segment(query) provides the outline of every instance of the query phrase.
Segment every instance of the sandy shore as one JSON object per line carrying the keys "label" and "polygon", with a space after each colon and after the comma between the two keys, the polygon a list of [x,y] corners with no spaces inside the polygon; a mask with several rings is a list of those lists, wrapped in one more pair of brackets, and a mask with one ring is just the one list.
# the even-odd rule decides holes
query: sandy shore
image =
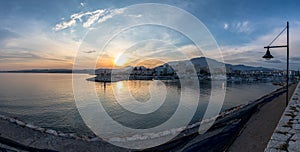
{"label": "sandy shore", "polygon": [[[252,151],[259,152],[263,152],[267,145],[273,133],[273,132],[277,125],[285,109],[286,105],[285,100],[286,94],[284,93],[276,98],[271,102],[267,103],[258,109],[258,111],[254,114],[253,115],[246,124],[243,130],[230,147],[228,151],[231,152],[254,152]],[[289,91],[289,96],[291,97],[296,87],[296,84],[291,85]]]}

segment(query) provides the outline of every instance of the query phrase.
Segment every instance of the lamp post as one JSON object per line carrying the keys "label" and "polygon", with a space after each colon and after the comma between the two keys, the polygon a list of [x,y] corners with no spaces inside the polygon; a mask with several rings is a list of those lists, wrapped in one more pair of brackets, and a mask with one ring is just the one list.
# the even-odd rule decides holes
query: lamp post
{"label": "lamp post", "polygon": [[[262,57],[268,60],[272,59],[274,57],[271,54],[269,49],[272,48],[281,48],[286,47],[287,49],[287,56],[286,73],[286,92],[287,90],[286,95],[286,105],[288,105],[288,100],[289,88],[288,90],[289,86],[288,87],[289,80],[289,23],[288,21],[286,26],[280,34],[268,45],[269,46],[263,47],[267,49],[266,54]],[[287,40],[286,45],[276,46],[271,46],[271,44],[286,30],[287,32]]]}

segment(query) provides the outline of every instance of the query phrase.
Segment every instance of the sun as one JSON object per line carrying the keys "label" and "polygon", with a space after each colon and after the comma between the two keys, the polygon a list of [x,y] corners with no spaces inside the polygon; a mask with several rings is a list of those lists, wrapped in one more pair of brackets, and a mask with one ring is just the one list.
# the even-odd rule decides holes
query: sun
{"label": "sun", "polygon": [[127,58],[121,54],[118,54],[118,55],[115,59],[114,61],[115,65],[120,66],[124,65],[127,61]]}

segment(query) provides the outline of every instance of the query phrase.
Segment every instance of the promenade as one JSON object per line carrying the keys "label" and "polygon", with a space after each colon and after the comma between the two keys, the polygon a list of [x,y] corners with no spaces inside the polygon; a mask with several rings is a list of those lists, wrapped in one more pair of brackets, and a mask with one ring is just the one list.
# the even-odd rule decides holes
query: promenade
{"label": "promenade", "polygon": [[286,107],[284,112],[269,142],[265,151],[268,152],[282,151],[285,152],[285,151],[292,152],[299,152],[300,150],[300,84],[299,82],[291,98],[290,99],[288,106]]}
{"label": "promenade", "polygon": [[[257,109],[256,113],[254,113],[246,124],[239,136],[236,139],[229,148],[228,151],[231,152],[242,152],[240,151],[247,152],[263,152],[267,146],[270,139],[286,107],[286,99],[285,101],[286,94],[284,93],[279,96],[271,101],[263,105]],[[296,87],[296,84],[294,84],[290,86],[289,92],[289,96],[291,97]]]}

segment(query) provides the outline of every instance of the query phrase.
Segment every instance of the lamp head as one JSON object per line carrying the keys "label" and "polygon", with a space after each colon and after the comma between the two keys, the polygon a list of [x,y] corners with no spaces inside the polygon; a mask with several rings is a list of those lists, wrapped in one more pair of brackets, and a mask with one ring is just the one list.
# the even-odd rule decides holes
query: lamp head
{"label": "lamp head", "polygon": [[273,58],[274,58],[271,54],[269,50],[269,48],[267,48],[266,54],[261,58],[263,58],[267,60],[269,60]]}

